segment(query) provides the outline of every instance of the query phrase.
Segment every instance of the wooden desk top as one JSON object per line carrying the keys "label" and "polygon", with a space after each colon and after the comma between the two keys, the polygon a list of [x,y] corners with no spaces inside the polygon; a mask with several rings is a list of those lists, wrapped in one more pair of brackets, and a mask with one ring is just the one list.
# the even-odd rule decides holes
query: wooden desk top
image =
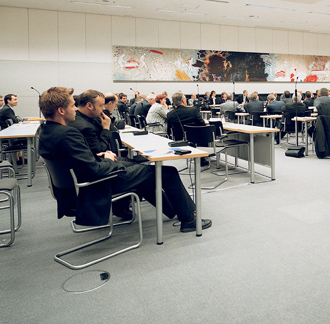
{"label": "wooden desk top", "polygon": [[310,121],[316,121],[317,119],[317,117],[314,117],[310,116],[312,117],[295,117],[290,120],[295,121],[297,118],[297,121],[303,121],[301,122]]}
{"label": "wooden desk top", "polygon": [[40,126],[40,122],[38,121],[36,122],[20,123],[11,125],[11,126],[5,129],[0,131],[0,139],[17,138],[22,138],[33,137],[36,135],[37,131]]}
{"label": "wooden desk top", "polygon": [[262,118],[275,119],[282,118],[282,115],[261,115],[260,117]]}
{"label": "wooden desk top", "polygon": [[[168,144],[172,140],[150,133],[146,135],[140,135],[136,136],[131,132],[138,130],[132,127],[120,131],[121,139],[124,144],[131,149],[146,157],[149,161],[153,162],[162,161],[182,159],[192,158],[199,157],[207,157],[209,154],[206,152],[189,146],[175,147],[169,147]],[[190,154],[179,155],[175,155],[174,152],[177,149],[191,150]]]}
{"label": "wooden desk top", "polygon": [[234,114],[237,116],[249,116],[250,114],[246,112],[245,113],[243,112],[239,112]]}
{"label": "wooden desk top", "polygon": [[262,127],[249,125],[230,123],[227,122],[223,123],[223,128],[226,130],[234,131],[243,133],[252,134],[278,132],[279,132],[279,129],[277,129]]}

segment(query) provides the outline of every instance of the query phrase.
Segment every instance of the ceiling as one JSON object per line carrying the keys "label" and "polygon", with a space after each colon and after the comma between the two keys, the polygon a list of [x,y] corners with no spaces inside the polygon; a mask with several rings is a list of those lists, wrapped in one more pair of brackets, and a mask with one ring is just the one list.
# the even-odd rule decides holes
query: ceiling
{"label": "ceiling", "polygon": [[166,20],[181,21],[250,27],[278,29],[330,34],[330,0],[0,0],[0,6],[55,10],[62,11],[81,12],[119,16],[125,16],[145,18],[152,18]]}

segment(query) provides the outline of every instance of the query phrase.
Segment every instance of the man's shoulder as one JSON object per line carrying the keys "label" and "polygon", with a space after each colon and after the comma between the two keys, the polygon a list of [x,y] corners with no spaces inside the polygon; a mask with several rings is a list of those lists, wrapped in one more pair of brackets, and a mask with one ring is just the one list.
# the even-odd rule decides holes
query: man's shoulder
{"label": "man's shoulder", "polygon": [[68,126],[70,126],[79,129],[89,127],[91,127],[92,123],[80,113],[79,114],[78,110],[74,121],[70,122]]}

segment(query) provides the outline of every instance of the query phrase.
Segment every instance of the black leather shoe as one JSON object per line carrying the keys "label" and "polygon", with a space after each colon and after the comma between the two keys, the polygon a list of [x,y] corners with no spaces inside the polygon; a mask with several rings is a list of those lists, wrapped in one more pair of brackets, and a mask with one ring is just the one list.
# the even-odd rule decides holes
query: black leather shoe
{"label": "black leather shoe", "polygon": [[[196,220],[194,220],[190,222],[181,222],[181,226],[180,231],[185,233],[189,232],[196,231]],[[212,226],[212,221],[209,219],[202,219],[202,229],[206,229]]]}
{"label": "black leather shoe", "polygon": [[202,157],[201,160],[200,164],[203,168],[203,166],[208,166],[209,164],[208,160]]}
{"label": "black leather shoe", "polygon": [[120,211],[114,212],[114,215],[123,219],[124,220],[131,220],[133,217],[132,211],[130,210],[124,210]]}

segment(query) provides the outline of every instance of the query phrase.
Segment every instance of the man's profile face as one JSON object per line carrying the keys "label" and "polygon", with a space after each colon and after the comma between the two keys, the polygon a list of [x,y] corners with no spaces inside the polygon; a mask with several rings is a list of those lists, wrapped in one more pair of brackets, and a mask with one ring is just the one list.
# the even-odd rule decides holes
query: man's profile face
{"label": "man's profile face", "polygon": [[93,113],[94,117],[98,117],[102,114],[104,109],[105,109],[104,105],[105,103],[105,99],[102,97],[98,96],[95,100],[94,104],[93,105]]}
{"label": "man's profile face", "polygon": [[16,96],[11,96],[11,99],[7,101],[10,106],[12,107],[17,106],[18,102],[18,100]]}
{"label": "man's profile face", "polygon": [[122,102],[126,104],[127,100],[127,96],[125,96],[120,99],[121,101]]}
{"label": "man's profile face", "polygon": [[117,99],[113,102],[111,102],[111,104],[108,109],[109,109],[110,113],[112,113],[117,106],[118,102],[118,99]]}
{"label": "man's profile face", "polygon": [[0,97],[0,107],[2,107],[4,105],[4,101],[3,97]]}
{"label": "man's profile face", "polygon": [[68,105],[64,110],[64,115],[63,115],[66,125],[72,121],[76,120],[75,119],[76,111],[77,109],[75,105],[75,100],[74,102],[73,96],[70,96],[70,101]]}

